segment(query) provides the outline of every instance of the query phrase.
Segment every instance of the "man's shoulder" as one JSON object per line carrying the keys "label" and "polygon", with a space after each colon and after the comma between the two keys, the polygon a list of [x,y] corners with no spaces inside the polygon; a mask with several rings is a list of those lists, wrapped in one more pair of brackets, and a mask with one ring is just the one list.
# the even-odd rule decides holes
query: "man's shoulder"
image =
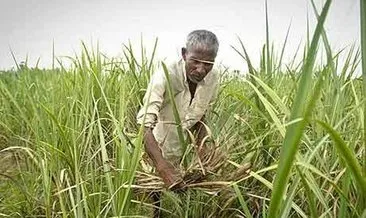
{"label": "man's shoulder", "polygon": [[174,61],[163,61],[159,63],[159,70],[158,70],[165,78],[165,73],[164,71],[163,64],[166,66],[167,72],[169,76],[171,79],[176,81],[178,80],[182,80],[184,76],[183,69],[184,66],[182,60],[178,60]]}
{"label": "man's shoulder", "polygon": [[151,80],[150,83],[157,84],[164,84],[166,81],[166,73],[164,69],[163,65],[165,65],[167,71],[167,75],[169,76],[170,81],[173,88],[180,89],[177,87],[181,87],[182,83],[184,80],[183,70],[183,66],[180,61],[162,61],[158,63],[157,68],[155,68],[155,72],[154,72]]}
{"label": "man's shoulder", "polygon": [[161,62],[165,64],[169,72],[169,74],[174,74],[181,73],[181,72],[183,68],[183,60],[179,59],[181,60],[172,60],[165,62]]}
{"label": "man's shoulder", "polygon": [[165,76],[164,69],[163,65],[166,65],[165,66],[167,70],[169,75],[173,75],[177,73],[179,71],[179,67],[180,63],[179,61],[174,61],[168,60],[170,61],[165,60],[163,61],[159,61],[156,66],[154,70],[154,74],[157,74],[161,76]]}
{"label": "man's shoulder", "polygon": [[219,81],[220,74],[220,70],[218,68],[214,67],[211,71],[206,77],[205,82],[206,82],[211,85],[217,84]]}

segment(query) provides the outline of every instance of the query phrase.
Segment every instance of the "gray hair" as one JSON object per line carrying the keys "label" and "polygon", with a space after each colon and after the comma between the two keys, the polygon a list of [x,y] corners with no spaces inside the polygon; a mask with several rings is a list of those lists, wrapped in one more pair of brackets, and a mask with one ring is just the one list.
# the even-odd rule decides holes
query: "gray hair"
{"label": "gray hair", "polygon": [[190,50],[191,48],[198,47],[203,47],[213,51],[217,54],[219,46],[219,43],[217,38],[215,34],[209,31],[205,30],[195,30],[190,33],[189,33],[187,37],[186,46],[187,50]]}

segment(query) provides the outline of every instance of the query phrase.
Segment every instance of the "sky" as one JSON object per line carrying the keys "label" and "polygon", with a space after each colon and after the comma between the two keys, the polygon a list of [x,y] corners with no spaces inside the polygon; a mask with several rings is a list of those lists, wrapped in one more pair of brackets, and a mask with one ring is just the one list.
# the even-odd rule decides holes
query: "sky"
{"label": "sky", "polygon": [[[141,35],[147,51],[151,52],[154,41],[158,37],[157,59],[162,60],[174,60],[179,58],[180,50],[184,45],[187,34],[191,31],[197,29],[208,29],[216,34],[220,42],[220,47],[217,62],[235,69],[244,69],[246,64],[231,46],[240,49],[238,37],[242,40],[254,64],[258,65],[261,49],[265,41],[265,0],[187,0],[183,1],[169,0],[77,0],[0,0],[0,70],[10,69],[15,66],[10,50],[13,51],[18,62],[25,60],[28,55],[28,66],[34,66],[40,57],[40,67],[50,67],[52,62],[52,48],[54,43],[56,56],[62,59],[63,56],[73,56],[81,51],[81,40],[90,46],[99,43],[100,50],[109,57],[113,57],[122,55],[123,45],[130,41],[135,49],[139,52]],[[289,25],[291,25],[285,56],[285,62],[291,59],[300,43],[306,41],[307,14],[309,18],[311,31],[315,29],[316,19],[309,0],[268,0],[269,26],[270,41],[275,45],[275,51],[280,52]],[[325,26],[332,48],[338,50],[359,42],[360,34],[359,9],[359,0],[333,0]],[[315,0],[319,11],[325,0]]]}

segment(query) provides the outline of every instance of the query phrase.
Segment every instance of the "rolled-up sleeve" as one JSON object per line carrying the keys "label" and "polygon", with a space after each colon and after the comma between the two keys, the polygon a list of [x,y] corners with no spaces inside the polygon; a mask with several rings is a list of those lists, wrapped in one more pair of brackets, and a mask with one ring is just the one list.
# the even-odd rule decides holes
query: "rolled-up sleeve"
{"label": "rolled-up sleeve", "polygon": [[166,81],[164,73],[161,71],[157,71],[152,77],[148,86],[147,90],[143,99],[143,105],[137,115],[137,123],[140,125],[144,125],[145,127],[149,127],[151,128],[155,126],[157,122],[158,115],[162,105],[164,98],[165,89],[165,85]]}

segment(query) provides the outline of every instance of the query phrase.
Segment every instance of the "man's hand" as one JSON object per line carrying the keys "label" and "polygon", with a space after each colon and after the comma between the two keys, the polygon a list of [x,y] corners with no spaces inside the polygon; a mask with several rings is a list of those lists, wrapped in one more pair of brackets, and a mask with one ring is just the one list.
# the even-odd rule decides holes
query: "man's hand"
{"label": "man's hand", "polygon": [[160,176],[163,180],[167,187],[172,190],[181,188],[183,184],[181,183],[183,182],[182,177],[179,172],[177,172],[173,165],[170,163],[165,159],[164,158],[156,140],[155,139],[151,129],[149,128],[145,128],[144,137],[145,150],[148,155],[152,161],[154,166],[155,166]]}
{"label": "man's hand", "polygon": [[168,188],[169,189],[174,190],[179,189],[183,187],[183,181],[182,177],[179,172],[177,172],[173,165],[168,162],[169,161],[163,160],[156,166],[156,167],[159,174]]}

